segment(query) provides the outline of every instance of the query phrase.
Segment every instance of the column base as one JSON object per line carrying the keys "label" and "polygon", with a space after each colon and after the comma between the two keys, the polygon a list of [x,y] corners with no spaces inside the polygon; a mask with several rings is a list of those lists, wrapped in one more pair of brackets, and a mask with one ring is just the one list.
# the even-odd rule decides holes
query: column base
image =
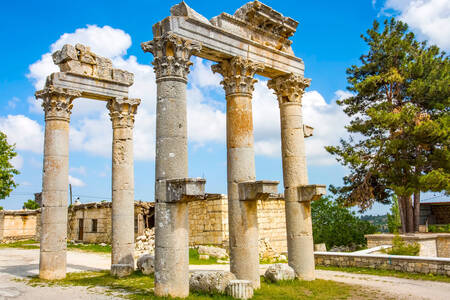
{"label": "column base", "polygon": [[111,272],[110,270],[111,275],[120,278],[125,277],[131,275],[134,271],[134,266],[129,264],[112,264],[111,267]]}

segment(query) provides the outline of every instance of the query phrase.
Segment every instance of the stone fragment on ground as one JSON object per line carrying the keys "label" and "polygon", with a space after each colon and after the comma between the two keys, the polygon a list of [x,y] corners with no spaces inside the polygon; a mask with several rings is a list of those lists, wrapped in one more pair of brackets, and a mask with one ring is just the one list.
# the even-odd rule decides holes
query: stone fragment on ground
{"label": "stone fragment on ground", "polygon": [[189,282],[189,287],[190,291],[202,292],[215,294],[216,293],[222,294],[226,292],[224,291],[231,281],[236,280],[235,274],[225,271],[207,272],[209,271],[198,271],[191,274]]}
{"label": "stone fragment on ground", "polygon": [[280,263],[269,266],[264,275],[264,277],[268,280],[272,282],[277,282],[283,280],[291,280],[295,279],[295,273],[293,269],[293,268],[286,264],[283,264]]}
{"label": "stone fragment on ground", "polygon": [[226,294],[236,299],[251,299],[253,296],[253,288],[250,280],[232,280],[226,288]]}
{"label": "stone fragment on ground", "polygon": [[132,274],[134,270],[134,266],[133,265],[125,264],[115,264],[111,265],[111,275],[114,276],[118,278],[120,278],[128,276]]}
{"label": "stone fragment on ground", "polygon": [[141,271],[142,273],[146,275],[150,275],[154,273],[154,256],[150,254],[144,254],[144,255],[140,257],[137,261],[137,269]]}
{"label": "stone fragment on ground", "polygon": [[217,247],[211,246],[206,246],[200,245],[196,247],[200,255],[209,255],[209,257],[213,257],[219,259],[228,259],[229,256],[228,255],[225,249]]}

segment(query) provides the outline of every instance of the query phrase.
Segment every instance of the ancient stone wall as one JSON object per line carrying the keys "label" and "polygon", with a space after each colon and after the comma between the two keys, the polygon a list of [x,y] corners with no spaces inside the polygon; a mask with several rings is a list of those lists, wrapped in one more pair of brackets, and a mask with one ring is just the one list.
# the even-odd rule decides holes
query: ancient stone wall
{"label": "ancient stone wall", "polygon": [[[205,200],[189,202],[189,235],[190,245],[212,245],[228,247],[228,204],[226,195],[214,194],[210,194]],[[275,250],[280,253],[287,252],[285,215],[284,200],[280,197],[272,197],[267,200],[262,201],[258,201],[257,207],[259,231],[259,239],[267,238]]]}
{"label": "ancient stone wall", "polygon": [[450,276],[450,259],[446,258],[430,258],[407,256],[385,255],[357,255],[349,253],[337,253],[315,252],[315,261],[317,265],[344,267],[361,267],[377,269],[393,270],[397,271],[430,274],[445,275]]}
{"label": "ancient stone wall", "polygon": [[[80,237],[82,237],[81,241],[88,243],[111,243],[111,206],[106,206],[92,207],[83,209],[69,210],[68,225],[68,239],[71,240],[80,241]],[[80,222],[82,222],[83,233],[80,235]],[[93,223],[95,219],[97,223],[96,230],[95,232]]]}
{"label": "ancient stone wall", "polygon": [[35,239],[36,237],[37,217],[39,213],[37,210],[30,211],[26,210],[19,210],[17,211],[6,211],[0,212],[0,241],[22,240],[27,239]]}
{"label": "ancient stone wall", "polygon": [[[406,244],[417,242],[421,247],[420,251],[419,256],[436,257],[450,257],[450,234],[442,233],[419,233],[421,234],[405,235],[400,235]],[[383,245],[392,245],[392,240],[395,234],[373,234],[371,235],[366,235],[367,243],[368,248],[371,248]]]}

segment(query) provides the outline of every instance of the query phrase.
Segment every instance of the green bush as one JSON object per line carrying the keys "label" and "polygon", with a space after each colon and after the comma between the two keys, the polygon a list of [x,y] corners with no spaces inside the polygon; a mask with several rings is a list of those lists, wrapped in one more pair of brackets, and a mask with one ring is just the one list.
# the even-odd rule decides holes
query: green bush
{"label": "green bush", "polygon": [[420,246],[419,244],[415,242],[411,244],[406,244],[404,240],[397,234],[396,234],[393,239],[392,243],[392,247],[382,251],[384,252],[391,255],[399,255],[416,256],[419,254],[420,250]]}
{"label": "green bush", "polygon": [[447,225],[430,225],[428,226],[428,230],[429,232],[438,233],[450,233],[450,224],[445,224]]}

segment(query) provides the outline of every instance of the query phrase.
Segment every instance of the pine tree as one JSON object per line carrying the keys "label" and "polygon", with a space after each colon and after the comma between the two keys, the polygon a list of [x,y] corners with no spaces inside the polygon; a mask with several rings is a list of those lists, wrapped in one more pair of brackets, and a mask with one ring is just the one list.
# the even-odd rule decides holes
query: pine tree
{"label": "pine tree", "polygon": [[[368,209],[375,201],[386,204],[390,202],[392,193],[398,196],[398,202],[403,232],[412,232],[418,228],[419,200],[420,192],[431,191],[444,191],[450,194],[450,132],[450,70],[449,57],[436,46],[427,46],[426,42],[418,42],[405,24],[393,18],[385,21],[383,31],[377,21],[362,39],[369,45],[369,52],[361,56],[361,66],[353,65],[347,70],[349,89],[355,96],[337,102],[352,119],[346,128],[352,136],[348,141],[342,140],[340,146],[327,146],[327,151],[336,156],[337,160],[350,169],[350,174],[344,177],[344,186],[331,188],[341,202],[347,205],[359,205],[361,210]],[[415,200],[413,205],[412,194]]]}

